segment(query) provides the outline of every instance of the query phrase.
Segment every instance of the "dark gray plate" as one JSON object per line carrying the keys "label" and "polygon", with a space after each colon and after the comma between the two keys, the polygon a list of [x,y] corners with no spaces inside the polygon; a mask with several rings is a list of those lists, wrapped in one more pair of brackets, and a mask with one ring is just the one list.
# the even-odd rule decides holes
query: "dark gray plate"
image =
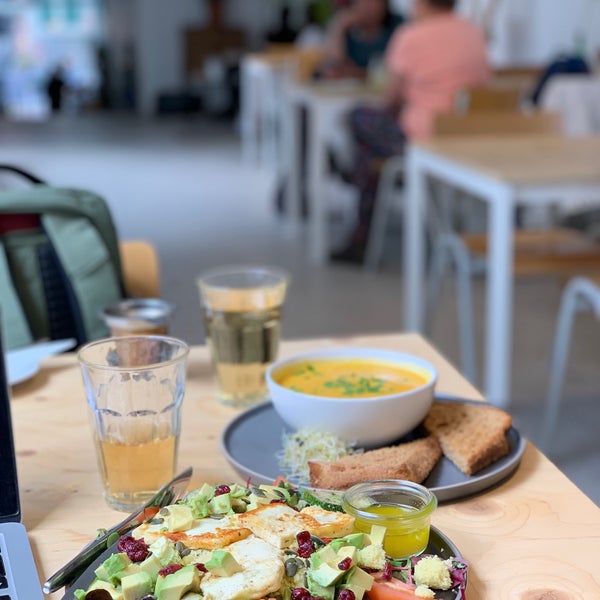
{"label": "dark gray plate", "polygon": [[[241,413],[228,423],[221,435],[221,448],[230,465],[245,479],[250,477],[253,483],[272,483],[275,478],[283,474],[279,466],[277,456],[282,447],[282,434],[292,431],[283,423],[270,401],[255,406]],[[525,441],[514,427],[508,431],[509,454],[473,476],[468,476],[463,473],[449,460],[444,457],[440,460],[423,484],[434,492],[439,501],[453,500],[474,494],[490,487],[511,475],[517,467],[525,448]],[[397,443],[418,437],[419,433],[416,431],[398,440]],[[437,397],[436,401],[468,401]]]}
{"label": "dark gray plate", "polygon": [[[459,551],[452,541],[436,528],[432,526],[428,545],[425,551],[428,554],[438,554],[442,559],[455,558],[461,561],[464,560]],[[112,554],[116,552],[116,548],[117,542],[115,544],[103,552],[69,588],[67,588],[62,600],[76,600],[73,592],[77,589],[87,589],[95,577],[94,570]],[[445,592],[436,591],[436,597],[445,600],[463,600],[461,593],[456,590],[449,590]]]}

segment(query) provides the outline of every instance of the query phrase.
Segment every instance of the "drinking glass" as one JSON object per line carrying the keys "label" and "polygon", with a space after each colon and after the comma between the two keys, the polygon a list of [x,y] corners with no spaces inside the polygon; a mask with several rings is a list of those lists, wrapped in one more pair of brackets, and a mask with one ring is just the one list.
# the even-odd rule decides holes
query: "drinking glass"
{"label": "drinking glass", "polygon": [[207,339],[216,373],[219,399],[226,404],[237,407],[245,407],[265,399],[267,395],[265,372],[269,365],[276,359],[280,340],[281,312],[288,283],[288,275],[279,269],[260,267],[224,267],[201,275],[198,280]]}
{"label": "drinking glass", "polygon": [[119,510],[130,511],[148,501],[162,485],[172,479],[175,473],[180,429],[180,417],[185,385],[185,368],[189,349],[186,343],[175,338],[148,335],[110,338],[90,343],[79,350],[78,357],[82,373],[99,468],[103,484],[105,500],[110,506]]}

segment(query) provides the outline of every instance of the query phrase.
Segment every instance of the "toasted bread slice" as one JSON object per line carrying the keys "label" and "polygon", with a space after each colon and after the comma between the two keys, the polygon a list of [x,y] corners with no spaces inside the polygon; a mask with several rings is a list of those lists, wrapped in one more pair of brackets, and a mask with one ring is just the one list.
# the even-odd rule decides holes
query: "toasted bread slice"
{"label": "toasted bread slice", "polygon": [[512,418],[508,413],[492,406],[452,402],[434,402],[424,421],[424,426],[428,433],[435,435],[439,440],[444,455],[467,475],[472,475],[504,456],[510,451],[506,434],[512,423]]}
{"label": "toasted bread slice", "polygon": [[331,538],[342,537],[353,532],[354,518],[344,513],[337,513],[328,511],[315,507],[307,507],[299,512],[283,503],[275,503],[262,506],[239,515],[239,523],[249,529],[258,537],[279,548],[288,547],[294,543],[296,534],[307,529],[312,534]]}
{"label": "toasted bread slice", "polygon": [[309,465],[311,486],[326,489],[346,489],[359,482],[377,479],[402,479],[420,483],[427,477],[442,455],[440,445],[435,437],[430,436],[425,438],[394,446],[382,448],[348,456],[333,462],[319,461],[309,461]]}

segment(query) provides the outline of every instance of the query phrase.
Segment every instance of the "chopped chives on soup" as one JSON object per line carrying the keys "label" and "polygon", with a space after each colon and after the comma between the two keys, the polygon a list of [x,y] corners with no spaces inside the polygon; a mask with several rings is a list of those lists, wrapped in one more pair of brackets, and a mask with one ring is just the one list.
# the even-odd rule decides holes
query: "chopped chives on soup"
{"label": "chopped chives on soup", "polygon": [[423,386],[430,378],[417,367],[413,369],[390,362],[364,359],[323,359],[286,366],[274,374],[274,379],[281,385],[295,391],[311,395],[346,398],[363,398],[400,393]]}

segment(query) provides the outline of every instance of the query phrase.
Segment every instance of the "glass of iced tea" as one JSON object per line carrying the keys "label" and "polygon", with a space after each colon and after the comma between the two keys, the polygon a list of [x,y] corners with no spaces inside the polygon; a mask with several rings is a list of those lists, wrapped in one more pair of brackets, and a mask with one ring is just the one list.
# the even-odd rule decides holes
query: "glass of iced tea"
{"label": "glass of iced tea", "polygon": [[198,280],[207,337],[216,374],[219,397],[223,403],[237,407],[245,407],[265,399],[267,395],[265,376],[266,369],[277,357],[280,339],[281,313],[288,283],[288,276],[284,271],[268,267],[224,267],[201,275]]}
{"label": "glass of iced tea", "polygon": [[148,501],[162,485],[172,479],[175,473],[180,427],[180,416],[185,386],[185,368],[189,349],[186,343],[178,339],[164,336],[144,335],[138,336],[109,338],[90,343],[80,349],[78,357],[82,372],[98,463],[103,483],[105,500],[110,506],[119,510],[130,511]]}

